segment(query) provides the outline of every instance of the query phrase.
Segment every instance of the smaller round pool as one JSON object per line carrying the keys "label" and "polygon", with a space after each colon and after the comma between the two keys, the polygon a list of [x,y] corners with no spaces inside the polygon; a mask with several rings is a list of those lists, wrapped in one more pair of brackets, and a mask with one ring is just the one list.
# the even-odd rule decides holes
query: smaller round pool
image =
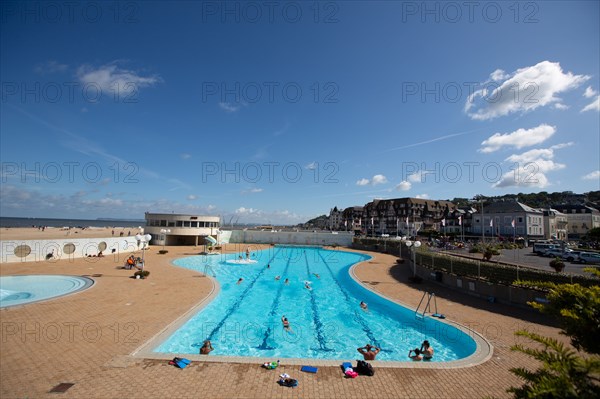
{"label": "smaller round pool", "polygon": [[0,308],[19,305],[46,300],[85,290],[95,283],[92,279],[81,277],[62,275],[26,275],[24,276],[0,276]]}

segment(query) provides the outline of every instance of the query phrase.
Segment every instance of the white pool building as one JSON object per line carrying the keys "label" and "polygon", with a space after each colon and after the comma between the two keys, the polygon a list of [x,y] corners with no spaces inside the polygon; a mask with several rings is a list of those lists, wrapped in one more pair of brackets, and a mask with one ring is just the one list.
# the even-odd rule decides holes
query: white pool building
{"label": "white pool building", "polygon": [[210,236],[216,239],[219,232],[220,222],[220,217],[216,216],[181,214],[149,213],[145,213],[146,226],[143,232],[152,235],[151,244],[156,245],[204,245],[206,237]]}

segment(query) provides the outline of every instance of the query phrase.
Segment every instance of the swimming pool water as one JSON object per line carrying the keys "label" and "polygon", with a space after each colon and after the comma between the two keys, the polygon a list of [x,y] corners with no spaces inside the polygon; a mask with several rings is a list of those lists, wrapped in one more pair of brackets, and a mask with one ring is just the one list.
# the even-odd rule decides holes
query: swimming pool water
{"label": "swimming pool water", "polygon": [[81,277],[61,275],[27,275],[23,276],[0,276],[0,307],[5,307],[19,305],[54,298],[85,289],[93,284],[93,280]]}
{"label": "swimming pool water", "polygon": [[[360,356],[356,349],[370,343],[383,349],[376,360],[406,361],[409,350],[419,346],[423,340],[429,340],[435,351],[434,361],[449,361],[467,357],[475,351],[476,345],[473,339],[453,326],[428,317],[416,319],[414,311],[387,300],[366,289],[352,279],[348,271],[352,265],[370,258],[364,254],[327,250],[317,247],[295,247],[277,246],[266,250],[254,252],[252,258],[259,262],[252,264],[227,264],[226,260],[237,259],[240,254],[223,255],[219,257],[193,257],[175,260],[176,265],[214,275],[221,289],[216,298],[156,348],[153,352],[197,354],[205,339],[210,339],[215,349],[210,355],[288,358],[352,359]],[[290,321],[292,332],[285,331],[280,320],[284,314]],[[368,312],[359,308],[360,300],[368,303]],[[307,281],[312,289],[304,288]]]}

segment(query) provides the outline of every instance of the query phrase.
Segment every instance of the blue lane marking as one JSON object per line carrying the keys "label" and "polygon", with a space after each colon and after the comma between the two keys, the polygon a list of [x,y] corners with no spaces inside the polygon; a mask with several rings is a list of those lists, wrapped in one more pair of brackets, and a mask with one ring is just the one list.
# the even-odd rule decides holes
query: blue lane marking
{"label": "blue lane marking", "polygon": [[[350,305],[351,301],[350,295],[348,293],[341,285],[336,278],[333,272],[329,266],[327,262],[321,253],[323,251],[319,250],[318,251],[319,256],[327,268],[339,290],[341,291],[345,298],[347,303],[354,315],[355,320],[360,324],[362,329],[368,337],[369,341],[373,343],[377,347],[381,348],[379,341],[375,337],[373,333],[369,327],[367,322],[362,316],[357,309]],[[394,351],[381,349],[382,352],[392,352]]]}
{"label": "blue lane marking", "polygon": [[[282,293],[284,286],[282,282],[278,289],[275,297],[272,304],[271,309],[268,316],[275,316],[278,312],[279,304]],[[272,332],[272,328],[268,327],[264,335],[262,343],[258,346],[256,348],[260,350],[269,350],[276,349],[268,345],[268,341]],[[288,258],[286,266],[283,272],[282,276],[286,276],[289,268],[290,264],[292,258],[290,253],[290,257]]]}
{"label": "blue lane marking", "polygon": [[[312,289],[308,291],[310,295],[310,299],[313,317],[313,321],[316,328],[317,338],[319,345],[319,349],[311,348],[314,350],[326,351],[329,352],[334,351],[334,349],[328,348],[326,344],[326,339],[323,333],[323,325],[320,319],[315,296],[314,291],[313,293]],[[310,279],[311,274],[310,271],[310,267],[306,253],[304,251],[304,256],[306,265],[307,273],[307,279]]]}
{"label": "blue lane marking", "polygon": [[[226,321],[239,307],[243,301],[246,295],[249,293],[253,286],[262,274],[265,272],[266,268],[262,268],[253,280],[247,287],[242,294],[238,299],[228,310],[223,318],[218,324],[211,332],[206,339],[212,340],[214,335],[220,330]],[[268,263],[271,263],[277,254],[281,250],[278,250],[273,256]]]}

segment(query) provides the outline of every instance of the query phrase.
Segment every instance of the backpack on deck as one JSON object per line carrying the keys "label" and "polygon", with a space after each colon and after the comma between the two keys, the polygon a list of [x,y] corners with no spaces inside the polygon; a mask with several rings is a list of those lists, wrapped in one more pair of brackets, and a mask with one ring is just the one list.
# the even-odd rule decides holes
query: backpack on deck
{"label": "backpack on deck", "polygon": [[359,374],[361,375],[372,376],[374,375],[374,370],[371,364],[370,364],[363,360],[357,360],[357,365],[354,370]]}

